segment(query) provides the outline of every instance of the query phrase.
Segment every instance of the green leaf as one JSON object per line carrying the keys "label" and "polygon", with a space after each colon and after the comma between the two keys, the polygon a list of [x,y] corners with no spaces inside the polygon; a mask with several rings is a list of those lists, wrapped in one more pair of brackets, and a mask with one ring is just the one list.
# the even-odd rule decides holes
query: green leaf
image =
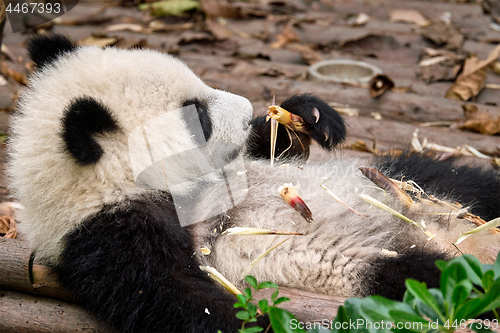
{"label": "green leaf", "polygon": [[274,332],[287,333],[293,333],[291,332],[300,333],[305,333],[305,330],[297,328],[296,329],[292,329],[290,324],[292,320],[296,320],[296,318],[289,312],[285,310],[275,307],[269,307],[269,318],[271,322],[271,325],[274,331]]}
{"label": "green leaf", "polygon": [[[394,322],[398,323],[402,323],[406,331],[411,332],[424,332],[429,330],[429,322],[420,316],[419,315],[399,310],[391,310],[389,313]],[[405,326],[404,323],[409,323]]]}
{"label": "green leaf", "polygon": [[255,304],[249,303],[248,303],[247,307],[247,311],[248,311],[251,317],[251,318],[255,318],[257,314],[257,306],[253,305]]}
{"label": "green leaf", "polygon": [[247,303],[248,303],[248,299],[245,295],[239,294],[236,295],[236,296],[240,304],[244,306],[242,307],[246,307]]}
{"label": "green leaf", "polygon": [[250,301],[252,298],[252,292],[251,288],[248,288],[248,287],[244,289],[243,293]]}
{"label": "green leaf", "polygon": [[487,293],[488,290],[490,290],[494,283],[494,275],[495,275],[494,271],[490,270],[484,272],[482,280],[482,285],[484,289]]}
{"label": "green leaf", "polygon": [[241,303],[238,302],[233,305],[235,309],[236,308],[245,308],[245,305]]}
{"label": "green leaf", "polygon": [[436,266],[442,271],[448,266],[448,262],[443,260],[437,260],[435,263]]}
{"label": "green leaf", "polygon": [[267,299],[263,299],[258,302],[259,309],[260,308],[264,314],[268,312],[268,301]]}
{"label": "green leaf", "polygon": [[272,282],[268,281],[265,281],[259,284],[258,285],[256,289],[258,290],[266,288],[278,288],[280,287],[276,284]]}
{"label": "green leaf", "polygon": [[468,297],[472,289],[472,284],[468,281],[462,281],[461,283],[454,288],[451,298],[454,310],[456,309],[464,303]]}
{"label": "green leaf", "polygon": [[254,327],[244,328],[242,332],[243,333],[255,333],[262,332],[264,329],[258,326]]}
{"label": "green leaf", "polygon": [[190,11],[199,9],[200,5],[198,1],[194,0],[165,0],[163,1],[159,1],[147,4],[139,4],[138,7],[139,10],[150,10],[151,14],[155,16],[163,16],[168,15],[179,16],[185,13]]}
{"label": "green leaf", "polygon": [[467,278],[467,273],[465,269],[461,263],[454,261],[456,262],[450,262],[448,266],[443,270],[441,275],[440,282],[441,290],[445,299],[450,303],[451,301],[452,294],[454,290],[458,283]]}
{"label": "green leaf", "polygon": [[459,320],[463,319],[467,319],[474,318],[471,314],[480,312],[478,310],[481,305],[481,299],[477,298],[476,299],[472,299],[468,301],[463,305],[456,310],[455,318]]}
{"label": "green leaf", "polygon": [[249,285],[255,289],[257,289],[257,281],[255,277],[248,275],[244,278],[245,280]]}
{"label": "green leaf", "polygon": [[245,321],[250,319],[250,314],[246,311],[240,311],[236,313],[236,317],[241,320],[244,320]]}
{"label": "green leaf", "polygon": [[281,297],[279,298],[275,301],[273,305],[276,306],[280,304],[281,303],[288,301],[290,301],[290,299],[286,297]]}
{"label": "green leaf", "polygon": [[495,274],[495,279],[499,278],[500,276],[500,253],[499,253],[493,266],[493,270]]}
{"label": "green leaf", "polygon": [[403,299],[403,303],[408,304],[411,308],[416,309],[416,302],[417,300],[413,294],[407,290],[406,289]]}
{"label": "green leaf", "polygon": [[273,303],[274,304],[277,298],[279,293],[279,289],[276,289],[271,296],[271,300]]}
{"label": "green leaf", "polygon": [[[434,297],[427,288],[425,283],[421,283],[415,280],[411,279],[407,279],[405,282],[409,292],[411,292],[418,300],[420,302],[428,307],[432,312],[424,313],[432,319],[438,318],[444,321],[444,317],[438,303]],[[426,309],[423,306],[422,309]]]}

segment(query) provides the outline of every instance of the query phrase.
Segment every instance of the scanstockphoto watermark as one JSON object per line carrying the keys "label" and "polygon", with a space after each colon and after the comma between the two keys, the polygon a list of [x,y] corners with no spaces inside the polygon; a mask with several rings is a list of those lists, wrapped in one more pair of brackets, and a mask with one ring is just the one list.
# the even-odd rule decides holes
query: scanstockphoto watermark
{"label": "scanstockphoto watermark", "polygon": [[353,330],[386,330],[388,331],[394,328],[401,330],[421,331],[426,330],[437,330],[443,327],[449,329],[449,328],[460,329],[466,329],[470,324],[475,323],[476,328],[493,329],[499,329],[499,324],[497,320],[465,320],[450,322],[452,321],[447,321],[444,323],[438,321],[422,322],[396,322],[384,321],[384,320],[372,322],[363,319],[351,320],[343,322],[336,322],[332,320],[325,319],[320,321],[304,322],[292,319],[289,324],[291,329],[309,329],[348,330],[346,329]]}
{"label": "scanstockphoto watermark", "polygon": [[51,21],[70,11],[72,9],[78,4],[79,0],[5,0],[5,11],[13,33],[19,32],[42,25]]}
{"label": "scanstockphoto watermark", "polygon": [[[171,194],[181,227],[200,222],[227,211],[242,202],[247,195],[248,189],[244,160],[241,154],[241,147],[231,142],[207,140],[195,105],[189,105],[179,109],[171,111],[147,121],[134,129],[128,137],[129,156],[135,181],[139,187],[152,190],[167,191]],[[178,136],[179,132],[189,133],[185,136]],[[168,130],[176,127],[175,131]]]}

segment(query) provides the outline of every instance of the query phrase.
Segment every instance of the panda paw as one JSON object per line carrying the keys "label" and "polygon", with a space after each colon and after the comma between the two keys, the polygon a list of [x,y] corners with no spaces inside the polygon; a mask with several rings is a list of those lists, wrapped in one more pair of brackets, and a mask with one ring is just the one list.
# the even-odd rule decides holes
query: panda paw
{"label": "panda paw", "polygon": [[309,94],[302,94],[300,95],[294,95],[283,102],[280,106],[290,112],[301,117],[306,123],[306,129],[311,138],[319,144],[323,149],[331,150],[346,139],[346,130],[344,121],[339,114],[324,101],[316,97]]}
{"label": "panda paw", "polygon": [[[283,126],[279,126],[276,143],[276,156],[280,156],[286,158],[292,158],[307,159],[309,155],[309,148],[312,140],[316,141],[321,147],[327,150],[331,150],[344,141],[346,137],[346,130],[344,121],[337,112],[326,103],[320,99],[309,94],[304,94],[300,95],[294,95],[283,102],[280,106],[284,109],[292,113],[301,117],[304,121],[307,134],[297,132],[290,134]],[[252,157],[270,159],[270,122],[266,121],[266,115],[253,119],[251,123],[253,132],[247,145],[247,153]]]}

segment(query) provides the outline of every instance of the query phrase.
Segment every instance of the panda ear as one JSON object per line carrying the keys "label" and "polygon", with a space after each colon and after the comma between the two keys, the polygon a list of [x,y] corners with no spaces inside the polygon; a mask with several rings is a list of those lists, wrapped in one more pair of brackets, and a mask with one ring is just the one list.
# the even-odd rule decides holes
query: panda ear
{"label": "panda ear", "polygon": [[66,37],[58,34],[52,34],[50,35],[38,35],[28,39],[27,41],[28,45],[27,47],[28,53],[32,61],[40,68],[55,61],[60,56],[65,53],[73,52],[77,48],[76,44]]}
{"label": "panda ear", "polygon": [[91,97],[87,96],[83,96],[72,101],[65,111],[62,121],[62,131],[61,135],[64,141],[66,150],[82,165],[89,165],[98,162],[104,152],[102,148],[95,139],[95,135],[103,134],[107,132],[115,132],[120,129],[110,110],[103,104]]}

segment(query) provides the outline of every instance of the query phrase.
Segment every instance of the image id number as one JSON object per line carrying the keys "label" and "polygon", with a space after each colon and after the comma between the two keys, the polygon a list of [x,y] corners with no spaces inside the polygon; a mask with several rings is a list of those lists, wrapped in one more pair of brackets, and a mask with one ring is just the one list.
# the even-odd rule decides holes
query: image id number
{"label": "image id number", "polygon": [[37,13],[41,14],[48,13],[46,14],[55,13],[57,14],[61,13],[61,3],[50,4],[52,3],[23,3],[21,4],[17,3],[13,9],[10,2],[6,9],[7,13]]}

